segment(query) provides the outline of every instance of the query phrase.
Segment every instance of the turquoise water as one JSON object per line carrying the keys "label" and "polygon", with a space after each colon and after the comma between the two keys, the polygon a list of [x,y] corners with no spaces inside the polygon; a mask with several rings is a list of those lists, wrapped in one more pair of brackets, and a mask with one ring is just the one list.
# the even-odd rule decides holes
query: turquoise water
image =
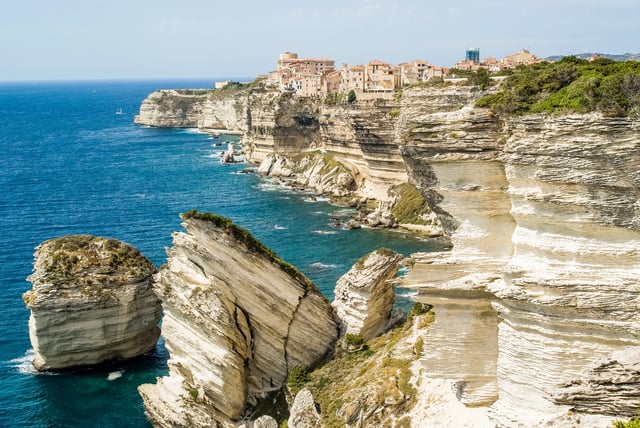
{"label": "turquoise water", "polygon": [[[133,116],[146,95],[157,88],[189,88],[212,86],[210,81],[176,82],[137,82],[96,82],[0,84],[0,152],[3,160],[0,175],[0,219],[1,223],[0,268],[2,320],[0,334],[0,427],[149,427],[136,387],[141,383],[152,382],[166,372],[167,353],[160,343],[156,351],[132,362],[116,364],[105,368],[59,374],[35,374],[31,367],[27,321],[29,315],[20,297],[31,286],[25,279],[31,272],[34,248],[43,240],[74,233],[85,233],[113,237],[133,244],[158,266],[166,261],[165,248],[171,245],[171,233],[181,229],[178,213],[193,209],[216,212],[246,228],[282,257],[306,273],[329,298],[336,280],[362,255],[383,245],[406,254],[433,249],[439,244],[415,239],[396,232],[364,230],[348,231],[332,227],[331,216],[346,214],[344,210],[273,185],[255,175],[238,173],[247,165],[221,165],[217,156],[220,149],[208,135],[189,130],[154,129],[133,125]],[[237,137],[221,137],[221,140],[233,140]],[[121,107],[124,114],[114,114]]]}

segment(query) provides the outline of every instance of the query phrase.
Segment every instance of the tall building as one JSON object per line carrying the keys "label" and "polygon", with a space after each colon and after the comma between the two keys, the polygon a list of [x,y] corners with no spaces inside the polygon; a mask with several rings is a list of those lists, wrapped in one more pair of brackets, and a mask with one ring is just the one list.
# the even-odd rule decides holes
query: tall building
{"label": "tall building", "polygon": [[475,48],[470,48],[466,50],[466,53],[465,60],[470,61],[475,63],[479,63],[480,61],[480,56],[479,49]]}

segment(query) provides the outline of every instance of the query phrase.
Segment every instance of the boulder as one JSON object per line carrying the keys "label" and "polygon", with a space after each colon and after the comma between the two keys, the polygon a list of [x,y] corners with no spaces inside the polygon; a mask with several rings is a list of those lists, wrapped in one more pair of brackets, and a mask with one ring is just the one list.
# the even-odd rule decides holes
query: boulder
{"label": "boulder", "polygon": [[321,417],[318,411],[312,394],[310,390],[305,387],[296,394],[294,401],[290,410],[290,416],[288,420],[288,427],[293,428],[315,428],[320,426]]}

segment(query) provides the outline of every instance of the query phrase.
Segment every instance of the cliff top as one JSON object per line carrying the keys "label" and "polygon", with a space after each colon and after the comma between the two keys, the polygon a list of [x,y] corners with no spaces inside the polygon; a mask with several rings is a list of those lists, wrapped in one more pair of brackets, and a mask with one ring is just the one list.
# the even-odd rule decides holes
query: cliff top
{"label": "cliff top", "polygon": [[195,209],[181,214],[181,218],[184,220],[192,219],[209,222],[233,237],[237,241],[243,243],[250,252],[266,257],[270,261],[278,265],[280,269],[298,280],[304,286],[306,290],[315,289],[315,285],[301,272],[294,266],[284,261],[251,234],[248,230],[236,225],[228,218],[208,212],[199,212]]}
{"label": "cliff top", "polygon": [[[135,248],[130,245],[115,239],[105,238],[88,235],[70,235],[49,240],[44,242],[38,246],[35,254],[34,273],[28,278],[33,284],[36,291],[54,291],[79,289],[81,293],[88,294],[103,290],[115,288],[148,277],[156,271],[152,263]],[[25,295],[32,295],[33,299],[26,298],[25,302],[29,305],[35,303],[35,296],[29,292]]]}

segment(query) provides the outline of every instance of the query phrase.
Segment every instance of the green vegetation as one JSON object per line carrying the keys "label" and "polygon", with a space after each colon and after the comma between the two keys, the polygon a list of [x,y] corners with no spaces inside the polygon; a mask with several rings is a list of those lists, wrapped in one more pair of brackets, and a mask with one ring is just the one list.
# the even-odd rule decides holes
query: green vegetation
{"label": "green vegetation", "polygon": [[421,315],[426,314],[432,310],[433,306],[432,305],[420,302],[416,302],[412,307],[408,315],[409,318],[413,318],[412,317]]}
{"label": "green vegetation", "polygon": [[181,95],[200,96],[202,96],[210,94],[215,89],[177,89],[176,92]]}
{"label": "green vegetation", "polygon": [[254,420],[261,416],[268,415],[274,418],[278,422],[280,427],[286,427],[289,416],[289,409],[286,397],[285,387],[269,392],[262,397],[258,397],[255,404],[248,403],[248,406],[246,414],[249,419]]}
{"label": "green vegetation", "polygon": [[599,59],[591,62],[573,57],[566,57],[555,63],[544,63],[518,67],[503,83],[499,92],[483,97],[476,103],[476,107],[486,107],[497,113],[511,115],[534,113],[547,113],[554,114],[600,112],[609,117],[618,117],[625,116],[640,117],[640,62],[632,61],[620,62],[604,59]]}
{"label": "green vegetation", "polygon": [[55,281],[62,280],[59,285],[64,285],[69,276],[81,276],[86,274],[87,269],[93,271],[93,277],[98,278],[105,275],[111,275],[111,284],[122,282],[115,275],[120,273],[133,276],[147,275],[154,270],[153,265],[135,248],[118,240],[96,237],[89,235],[71,235],[50,240],[43,244],[41,251],[49,256],[46,262],[44,269],[49,279]]}
{"label": "green vegetation", "polygon": [[397,109],[393,109],[387,113],[392,119],[399,117],[400,113],[401,112]]}
{"label": "green vegetation", "polygon": [[301,365],[296,365],[290,369],[288,378],[287,383],[293,394],[297,394],[298,391],[303,388],[303,386],[311,380],[307,368]]}
{"label": "green vegetation", "polygon": [[425,220],[422,216],[431,214],[431,210],[427,204],[426,200],[422,193],[413,185],[409,183],[404,183],[390,188],[390,191],[398,196],[398,200],[391,210],[391,212],[398,222],[407,224],[428,225],[433,224],[430,219]]}
{"label": "green vegetation", "polygon": [[198,402],[198,396],[199,394],[197,389],[193,387],[187,386],[186,389],[187,389],[190,400],[195,403]]}
{"label": "green vegetation", "polygon": [[[397,254],[396,253],[396,252],[392,250],[387,248],[382,247],[378,249],[375,252],[375,254],[378,254],[382,256],[392,257]],[[354,267],[358,270],[359,270],[363,269],[366,261],[370,255],[374,253],[370,253],[368,253],[360,258],[354,263]]]}
{"label": "green vegetation", "polygon": [[273,251],[268,248],[253,236],[250,232],[243,228],[234,224],[230,219],[219,215],[207,212],[201,213],[196,210],[191,210],[180,215],[183,220],[193,219],[207,221],[228,233],[236,240],[243,243],[247,248],[251,252],[265,256],[271,261],[276,264],[285,272],[295,278],[308,290],[315,289],[315,285],[295,267],[279,258]]}
{"label": "green vegetation", "polygon": [[324,103],[328,105],[335,105],[342,104],[342,103],[344,99],[344,94],[342,93],[327,93],[326,97],[325,95]]}
{"label": "green vegetation", "polygon": [[[321,408],[322,424],[329,428],[345,427],[345,421],[358,414],[359,410],[368,415],[364,425],[373,426],[386,426],[393,416],[405,414],[415,405],[417,392],[410,380],[412,376],[411,367],[416,357],[413,351],[418,345],[421,335],[415,341],[411,338],[417,321],[418,328],[425,326],[434,319],[431,312],[427,312],[382,335],[365,342],[359,335],[346,335],[344,341],[358,346],[351,349],[338,348],[333,359],[308,374],[308,379],[297,385],[299,388],[308,387]],[[411,426],[411,421],[406,416],[396,421],[396,426]],[[385,412],[367,412],[385,407]],[[430,306],[420,306],[420,312]],[[389,406],[390,401],[395,404]]]}
{"label": "green vegetation", "polygon": [[350,90],[348,94],[347,99],[348,103],[350,104],[356,101],[356,93],[354,90]]}
{"label": "green vegetation", "polygon": [[346,334],[344,340],[347,347],[352,348],[360,348],[365,344],[365,340],[364,339],[361,335],[357,334]]}
{"label": "green vegetation", "polygon": [[640,428],[640,418],[634,418],[627,422],[623,421],[614,421],[613,423],[613,427],[616,428]]}
{"label": "green vegetation", "polygon": [[452,77],[453,75],[457,78],[467,78],[466,85],[469,86],[476,86],[483,90],[489,87],[494,85],[495,83],[490,77],[489,71],[483,68],[476,71],[453,69],[450,70],[448,76]]}

